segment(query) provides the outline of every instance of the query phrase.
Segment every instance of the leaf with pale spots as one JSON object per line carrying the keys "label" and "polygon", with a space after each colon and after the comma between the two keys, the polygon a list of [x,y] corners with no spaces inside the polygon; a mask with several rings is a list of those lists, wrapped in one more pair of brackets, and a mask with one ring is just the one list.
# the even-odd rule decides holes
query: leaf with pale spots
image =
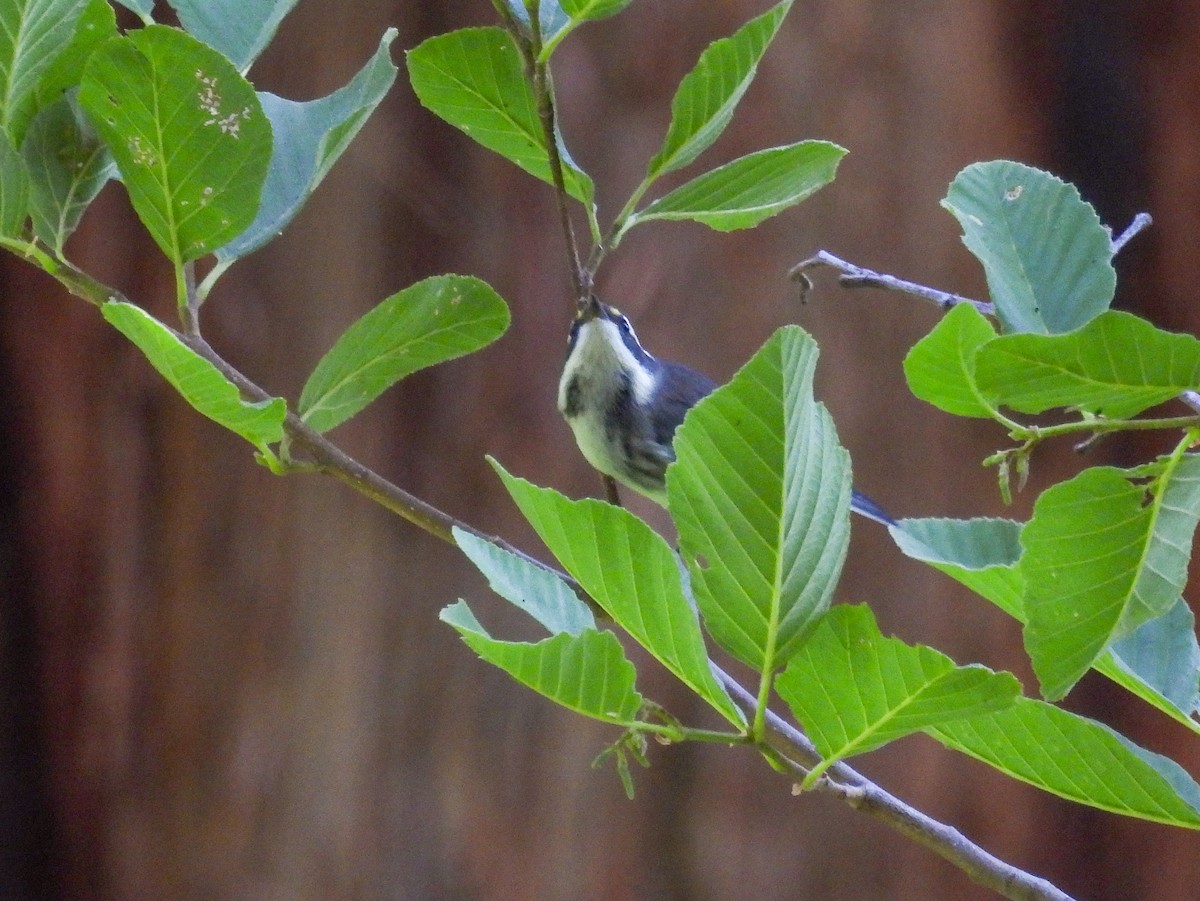
{"label": "leaf with pale spots", "polygon": [[323,433],[350,418],[397,381],[418,370],[473,352],[496,340],[508,328],[509,314],[505,302],[490,286],[475,277],[446,275],[428,278],[385,299],[346,330],[318,364],[303,389],[298,406],[299,414],[313,428]]}
{"label": "leaf with pale spots", "polygon": [[108,41],[95,51],[84,72],[79,95],[80,104],[110,149],[138,216],[163,251],[176,266],[205,255],[242,232],[254,219],[271,154],[272,132],[253,89],[224,56],[177,29],[153,25]]}

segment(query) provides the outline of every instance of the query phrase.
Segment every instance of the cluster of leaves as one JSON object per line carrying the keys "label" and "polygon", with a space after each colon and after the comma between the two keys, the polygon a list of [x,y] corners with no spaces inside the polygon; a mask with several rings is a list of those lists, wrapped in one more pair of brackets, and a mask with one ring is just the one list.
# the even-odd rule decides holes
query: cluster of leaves
{"label": "cluster of leaves", "polygon": [[[173,0],[182,29],[153,23],[151,0],[124,2],[142,25],[119,32],[114,8],[105,0],[4,0],[0,5],[0,211],[0,245],[30,260],[100,307],[105,319],[130,339],[192,406],[255,445],[264,461],[279,470],[287,467],[285,433],[288,405],[283,398],[252,397],[212,358],[199,338],[198,313],[210,291],[230,265],[272,240],[293,219],[393,84],[398,71],[389,56],[395,31],[385,33],[375,54],[348,84],[326,97],[301,103],[254,89],[244,76],[296,0],[254,4],[205,0]],[[354,415],[387,387],[416,370],[475,350],[495,340],[508,326],[508,308],[488,285],[472,277],[445,275],[424,280],[384,300],[348,330],[316,367],[291,415],[321,433]],[[113,178],[124,184],[136,214],[174,269],[181,328],[174,328],[81,274],[67,259],[65,245],[94,197]],[[196,284],[195,263],[203,257],[211,261],[203,280]]]}
{"label": "cluster of leaves", "polygon": [[[1045,699],[1023,697],[1016,678],[885,637],[866,607],[831,606],[849,543],[850,462],[826,409],[812,397],[816,344],[796,326],[778,331],[731,381],[695,407],[677,434],[667,502],[679,532],[679,552],[626,510],[594,500],[573,501],[496,468],[510,493],[576,585],[461,529],[455,539],[499,594],[527,611],[550,635],[533,644],[495,639],[462,600],[441,614],[478,654],[557,703],[623,729],[615,755],[640,757],[644,738],[738,741],[763,748],[767,705],[778,696],[806,729],[824,759],[807,777],[811,784],[839,761],[917,732],[1063,797],[1119,813],[1200,828],[1200,788],[1181,768],[1102,725],[1052,705],[1093,667],[1196,732],[1200,659],[1190,612],[1180,596],[1198,513],[1195,417],[1162,422],[1185,431],[1174,453],[1136,469],[1094,468],[1042,494],[1031,520],[907,520],[890,530],[904,552],[956,578],[1025,624],[1028,647]],[[508,308],[486,284],[467,276],[441,275],[397,292],[351,326],[316,367],[295,405],[252,389],[199,338],[200,308],[226,269],[274,237],[298,211],[395,80],[390,33],[352,82],[325,98],[300,104],[255,89],[244,77],[293,3],[172,0],[182,29],[153,23],[149,0],[122,2],[141,24],[121,32],[106,0],[0,0],[0,242],[93,302],[197,410],[241,435],[279,472],[290,468],[287,434],[332,430],[409,372],[480,348],[505,331]],[[910,354],[904,367],[914,393],[952,414],[996,419],[1019,443],[995,462],[1023,474],[1035,445],[1050,436],[1129,427],[1129,418],[1200,383],[1200,343],[1109,309],[1115,284],[1110,236],[1072,187],[1026,166],[988,162],[960,173],[945,201],[984,266],[1002,335],[972,305],[957,306]],[[545,114],[555,104],[547,67],[560,42],[582,24],[623,10],[629,0],[495,0],[501,27],[466,29],[430,39],[408,53],[408,73],[418,97],[431,111],[579,203],[590,234],[589,276],[632,226],[657,219],[691,219],[721,230],[753,226],[831,182],[844,150],[824,141],[804,141],[736,158],[644,203],[659,178],[692,163],[722,134],[792,3],[785,0],[706,50],[678,87],[666,137],[628,201],[604,228],[591,182]],[[176,273],[178,329],[120,298],[69,263],[66,242],[97,193],[114,178],[124,184],[134,209]],[[642,695],[615,626],[710,704],[726,725],[717,731],[688,727]],[[735,704],[728,679],[711,661],[704,633],[757,678],[756,705]],[[1069,410],[1061,426],[1026,426],[1011,415]],[[599,623],[576,589],[606,614]]]}
{"label": "cluster of leaves", "polygon": [[[562,566],[611,621],[702,697],[733,727],[725,740],[762,741],[764,711],[773,691],[788,705],[824,755],[808,784],[838,761],[918,731],[1057,795],[1127,814],[1200,828],[1200,788],[1174,762],[1139,748],[1107,727],[1052,706],[1092,666],[1199,733],[1200,661],[1190,614],[1180,595],[1198,516],[1190,427],[1173,455],[1136,470],[1093,469],[1041,496],[1032,522],[925,520],[900,522],[891,530],[903,551],[958,578],[1026,624],[1027,643],[1046,701],[1022,697],[1016,678],[977,666],[958,667],[940,653],[883,636],[865,607],[830,607],[848,541],[849,462],[825,410],[811,397],[816,345],[797,328],[779,331],[732,381],[695,407],[676,436],[677,463],[668,471],[668,506],[679,532],[680,560],[660,536],[627,511],[593,500],[574,501],[498,470],[513,497]],[[1200,384],[1200,343],[1109,309],[1115,287],[1112,238],[1074,188],[1029,167],[1003,162],[971,166],[955,179],[944,205],[962,222],[965,242],[984,264],[1002,336],[972,304],[958,305],[912,352],[904,366],[914,393],[953,414],[996,418],[1024,444],[996,461],[1025,473],[1033,446],[1053,434],[1120,427],[1126,418]],[[813,141],[761,152],[710,171],[638,209],[657,176],[691,162],[720,135],[790,5],[783,2],[708,49],[677,90],[667,137],[605,239],[592,203],[592,184],[556,133],[554,149],[543,138],[533,68],[547,62],[563,33],[625,4],[541,3],[540,35],[520,17],[515,40],[501,28],[463,30],[428,40],[408,55],[414,86],[426,107],[531,173],[553,184],[555,154],[562,159],[564,190],[585,208],[598,259],[633,225],[651,218],[691,218],[719,228],[743,227],[801,199],[831,176],[841,150]],[[534,644],[493,638],[462,600],[442,613],[476,652],[520,681],[573,710],[629,730],[615,748],[640,746],[628,736],[652,733],[671,740],[714,737],[683,726],[637,692],[633,665],[573,593],[528,563],[459,533],[459,543],[502,596],[527,610],[552,636]],[[716,644],[756,673],[759,704],[749,721],[727,693],[707,655],[701,624]],[[1016,423],[1000,407],[1025,414],[1067,407],[1084,415],[1057,432]],[[825,155],[829,169],[809,169],[810,154]]]}

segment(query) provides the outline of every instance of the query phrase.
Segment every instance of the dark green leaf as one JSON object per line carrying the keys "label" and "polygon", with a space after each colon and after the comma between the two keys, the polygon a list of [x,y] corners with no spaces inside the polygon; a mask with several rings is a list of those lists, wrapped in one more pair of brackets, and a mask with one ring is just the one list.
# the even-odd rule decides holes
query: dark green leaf
{"label": "dark green leaf", "polygon": [[254,218],[271,153],[271,129],[252,88],[222,55],[177,29],[153,25],[109,41],[94,52],[82,80],[78,101],[110,148],[140,219],[168,258],[177,266],[207,254],[244,230]]}
{"label": "dark green leaf", "polygon": [[106,146],[100,140],[73,100],[64,98],[41,110],[30,126],[22,151],[30,176],[30,203],[34,229],[38,237],[61,257],[66,239],[72,234],[87,207],[107,181],[116,175],[116,168]]}
{"label": "dark green leaf", "polygon": [[30,197],[30,179],[23,159],[10,145],[6,137],[0,133],[0,237],[11,238],[18,238],[22,236],[29,213]]}
{"label": "dark green leaf", "polygon": [[350,326],[318,364],[303,389],[298,406],[299,415],[313,428],[324,433],[354,415],[397,381],[420,369],[465,355],[493,342],[506,330],[510,319],[506,304],[484,281],[468,276],[446,275],[428,278],[389,297]]}
{"label": "dark green leaf", "polygon": [[88,0],[0,0],[0,133],[6,134],[14,149],[23,143],[26,128],[35,111],[37,90],[42,77],[69,44]]}

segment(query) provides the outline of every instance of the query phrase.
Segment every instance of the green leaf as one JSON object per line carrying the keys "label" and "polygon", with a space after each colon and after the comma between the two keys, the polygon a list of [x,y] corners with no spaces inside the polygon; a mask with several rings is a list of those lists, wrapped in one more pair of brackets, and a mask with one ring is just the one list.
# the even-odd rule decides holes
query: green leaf
{"label": "green leaf", "polygon": [[939,723],[1010,707],[1021,692],[1019,683],[1012,674],[994,672],[980,665],[957,667],[951,659],[931,648],[911,645],[882,635],[868,606],[836,606],[828,612],[775,683],[776,688],[814,742],[823,759],[808,781],[838,760],[873,749]]}
{"label": "green leaf", "polygon": [[189,33],[228,57],[240,72],[245,72],[271,41],[281,21],[294,7],[296,0],[167,0],[178,14],[180,23]]}
{"label": "green leaf", "polygon": [[1126,418],[1200,385],[1200,342],[1190,335],[1169,333],[1130,313],[1107,310],[1077,331],[1055,335],[1016,334],[999,337],[980,350],[977,357],[977,376],[981,392],[1019,412],[1038,413],[1056,407],[1073,407],[1112,418]]}
{"label": "green leaf", "polygon": [[1100,222],[1093,208],[1081,199],[1075,187],[1042,171],[1010,161],[975,163],[957,174],[942,205],[960,221],[965,245],[983,264],[995,310],[1006,332],[1062,333],[1077,329],[1108,308],[1115,291],[1115,272],[1111,263],[1111,234]]}
{"label": "green leaf", "polygon": [[617,14],[628,6],[632,0],[560,0],[562,8],[572,19],[593,21],[601,19]]}
{"label": "green leaf", "polygon": [[1110,650],[1114,664],[1154,691],[1160,698],[1188,717],[1187,721],[1194,730],[1200,731],[1200,724],[1191,718],[1200,710],[1200,649],[1195,630],[1195,618],[1187,603],[1180,598],[1165,614],[1145,623],[1131,634],[1114,643]]}
{"label": "green leaf", "polygon": [[244,438],[264,453],[268,453],[267,446],[282,439],[286,405],[281,397],[259,403],[242,400],[237,387],[225,378],[216,367],[185,345],[171,330],[138,307],[129,303],[110,301],[101,307],[104,317],[140,349],[155,369],[200,413]]}
{"label": "green leaf", "polygon": [[452,531],[455,542],[471,561],[488,579],[492,590],[529,614],[552,634],[564,632],[576,635],[587,629],[595,629],[595,620],[588,607],[563,580],[527,559],[481,538],[456,526]]}
{"label": "green leaf", "polygon": [[953,415],[983,418],[992,418],[993,407],[981,392],[976,376],[976,357],[981,348],[997,337],[988,320],[972,304],[962,303],[952,308],[939,322],[933,330],[910,350],[903,363],[905,375],[910,389],[915,396]]}
{"label": "green leaf", "polygon": [[0,133],[0,237],[13,238],[22,238],[30,204],[30,179],[23,159],[10,145],[7,138]]}
{"label": "green leaf", "polygon": [[252,88],[222,55],[182,32],[165,26],[152,25],[107,42],[94,52],[81,82],[79,101],[112,152],[137,214],[165,254],[176,266],[209,253],[243,231],[254,218],[271,152],[271,129]]}
{"label": "green leaf", "polygon": [[743,726],[743,717],[712,672],[697,618],[682,590],[677,559],[663,538],[625,509],[591,499],[573,501],[552,490],[539,487],[511,475],[492,460],[511,496],[552,553],[602,609],[676,676],[733,723]]}
{"label": "green leaf", "polygon": [[117,174],[111,155],[72,99],[63,98],[41,110],[30,125],[22,151],[30,176],[30,209],[36,236],[63,258],[65,241],[74,231],[87,207],[106,183]]}
{"label": "green leaf", "polygon": [[[491,27],[464,29],[430,38],[406,54],[411,83],[422,104],[436,115],[546,183],[553,183],[544,133],[532,91],[525,79],[519,52],[503,28]],[[564,182],[568,194],[590,208],[594,191],[591,179],[573,164],[559,140],[559,147],[564,163]]]}
{"label": "green leaf", "polygon": [[1147,504],[1146,490],[1130,482],[1125,471],[1097,466],[1045,491],[1035,505],[1034,515],[1021,534],[1025,552],[1020,565],[1026,584],[1025,608],[1028,618],[1024,640],[1045,696],[1052,700],[1063,696],[1114,640],[1128,634],[1145,622],[1168,611],[1177,600],[1185,582],[1193,534],[1200,519],[1200,457],[1186,455],[1164,478]]}
{"label": "green leaf", "polygon": [[1033,699],[1021,698],[1008,710],[950,722],[927,729],[928,734],[948,747],[966,753],[1015,778],[1072,801],[1124,815],[1189,828],[1200,828],[1200,788],[1175,762],[1138,747],[1104,725]]}
{"label": "green leaf", "polygon": [[311,195],[394,83],[397,70],[390,57],[390,46],[396,35],[395,29],[389,29],[384,35],[376,52],[348,85],[323,98],[305,102],[292,101],[267,93],[259,93],[259,99],[270,122],[274,137],[271,160],[262,192],[262,198],[253,223],[233,240],[216,251],[218,259],[227,264],[254,251],[270,241],[284,229]]}
{"label": "green leaf", "polygon": [[77,20],[74,34],[69,43],[55,58],[39,79],[33,102],[34,110],[39,110],[59,101],[67,91],[78,86],[87,63],[94,50],[117,34],[115,13],[108,0],[90,0]]}
{"label": "green leaf", "polygon": [[35,95],[42,76],[69,44],[79,18],[87,4],[87,0],[0,0],[0,132],[7,134],[13,147],[19,147],[24,139],[25,131],[35,111]]}
{"label": "green leaf", "polygon": [[759,61],[772,41],[793,1],[785,0],[748,22],[733,35],[713,42],[702,54],[697,64],[682,81],[672,102],[672,117],[663,146],[649,164],[647,181],[687,165],[716,140],[728,124],[738,103],[753,80]]}
{"label": "green leaf", "polygon": [[731,381],[700,402],[687,416],[674,439],[677,461],[667,472],[669,508],[678,526],[681,550],[691,575],[693,589],[708,630],[725,649],[763,674],[784,665],[829,605],[847,550],[849,533],[850,463],[826,408],[813,399],[812,382],[818,352],[814,340],[795,325],[780,329]]}
{"label": "green leaf", "polygon": [[629,219],[627,228],[640,221],[659,219],[698,221],[720,231],[748,228],[802,201],[833,180],[838,164],[847,151],[837,145],[822,141],[805,141],[797,144],[759,151],[740,158],[696,178],[655,201]]}
{"label": "green leaf", "polygon": [[478,622],[465,602],[461,601],[442,610],[440,618],[458,630],[465,642],[483,659],[508,673],[519,682],[575,712],[609,723],[626,727],[635,726],[644,701],[635,688],[636,672],[613,633],[589,629],[577,634],[561,633],[534,644],[500,641],[491,637]]}
{"label": "green leaf", "polygon": [[1012,520],[985,518],[966,520],[932,518],[928,519],[905,519],[889,530],[899,549],[911,558],[925,562],[981,595],[1018,620],[1024,621],[1022,598],[1024,581],[1016,565],[1021,555],[1020,540],[1021,524]]}
{"label": "green leaf", "polygon": [[509,314],[505,303],[486,282],[469,276],[445,275],[428,278],[387,298],[351,325],[319,362],[304,387],[298,405],[299,414],[312,428],[324,433],[354,415],[397,381],[423,368],[471,353],[496,340],[508,328]]}
{"label": "green leaf", "polygon": [[[1010,520],[982,519],[963,521],[938,519],[903,520],[890,530],[899,548],[910,557],[927,563],[981,595],[1021,622],[1026,621],[1023,605],[1024,580],[1018,567],[1021,524]],[[1093,664],[1095,669],[1128,691],[1195,731],[1200,731],[1200,725],[1192,716],[1200,702],[1191,700],[1199,689],[1197,673],[1200,660],[1191,612],[1183,602],[1178,600],[1167,614],[1146,623],[1129,636],[1117,642]]]}

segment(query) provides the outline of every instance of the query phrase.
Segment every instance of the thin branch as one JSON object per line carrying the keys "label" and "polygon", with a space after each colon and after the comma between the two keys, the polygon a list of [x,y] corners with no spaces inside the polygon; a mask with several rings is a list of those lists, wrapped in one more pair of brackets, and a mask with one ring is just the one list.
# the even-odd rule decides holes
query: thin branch
{"label": "thin branch", "polygon": [[[1019,869],[992,855],[965,837],[961,832],[922,813],[875,784],[844,763],[831,766],[826,775],[814,784],[814,789],[838,797],[855,809],[867,814],[930,849],[960,869],[974,881],[1013,901],[1072,901],[1071,897],[1048,881]],[[767,709],[765,739],[775,753],[774,760],[783,764],[798,785],[822,758],[808,737],[773,712]],[[748,717],[752,714],[757,701],[743,686],[715,665],[713,670]]]}
{"label": "thin branch", "polygon": [[[827,251],[821,250],[812,257],[797,264],[788,272],[789,278],[799,283],[803,302],[814,287],[808,273],[815,268],[826,266],[839,270],[842,274],[838,281],[845,288],[871,287],[906,293],[932,302],[945,309],[967,302],[986,315],[995,315],[994,305],[898,278],[888,274],[875,271],[841,259]],[[1139,212],[1133,219],[1127,228],[1116,238],[1111,239],[1111,253],[1115,256],[1135,237],[1152,224],[1152,218],[1149,213]]]}
{"label": "thin branch", "polygon": [[964,303],[970,304],[986,315],[994,315],[994,306],[989,303],[964,297],[960,295],[935,289],[886,274],[877,272],[840,259],[827,251],[821,250],[817,254],[793,267],[789,272],[789,277],[800,284],[802,302],[814,286],[807,272],[824,265],[843,272],[838,282],[846,288],[871,287],[907,293],[932,302],[945,309]]}
{"label": "thin branch", "polygon": [[552,83],[548,61],[541,56],[542,42],[539,4],[534,2],[528,12],[530,34],[526,34],[503,0],[494,0],[493,4],[499,15],[505,28],[513,38],[521,53],[524,63],[526,78],[533,92],[538,116],[541,123],[558,213],[567,251],[569,268],[575,299],[583,300],[590,294],[592,287],[590,272],[583,266],[570,214],[569,195],[566,190],[564,165],[557,138],[558,133]]}
{"label": "thin branch", "polygon": [[[829,792],[931,849],[959,867],[973,879],[1016,901],[1070,901],[1069,897],[1043,881],[1000,861],[948,826],[930,818],[891,795],[844,764],[836,764],[813,788]],[[353,458],[289,411],[283,425],[291,441],[308,452],[317,470],[333,477],[439,539],[454,543],[453,531],[461,529],[561,579],[595,609],[596,605],[571,577],[493,535],[486,534],[391,483]],[[804,764],[813,767],[822,759],[809,739],[768,708],[763,715],[766,731],[759,749],[785,765],[799,783],[806,773]],[[176,333],[178,339],[214,366],[251,401],[264,401],[273,397],[221,357],[202,336]],[[76,295],[98,306],[108,299],[124,299],[120,293],[70,265],[54,260],[51,274]],[[731,676],[714,664],[713,671],[751,718],[759,707],[754,696]]]}
{"label": "thin branch", "polygon": [[1111,240],[1111,251],[1114,256],[1118,254],[1129,241],[1151,225],[1153,220],[1150,214],[1145,212],[1139,212],[1133,219],[1128,227],[1116,238]]}

